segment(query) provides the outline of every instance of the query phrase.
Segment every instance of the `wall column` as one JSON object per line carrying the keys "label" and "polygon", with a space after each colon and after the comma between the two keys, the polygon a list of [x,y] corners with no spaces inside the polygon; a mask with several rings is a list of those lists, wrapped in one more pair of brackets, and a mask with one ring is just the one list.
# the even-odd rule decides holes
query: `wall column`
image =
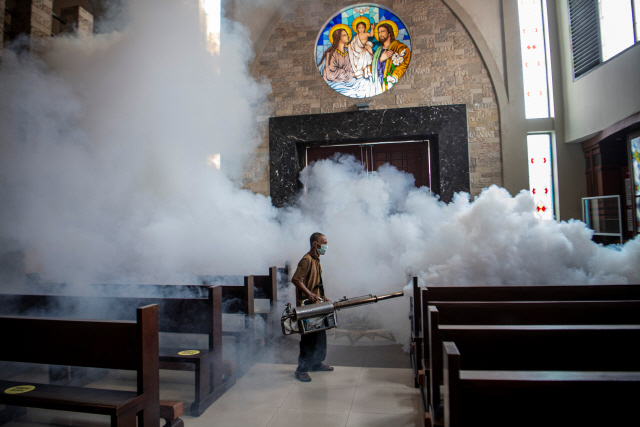
{"label": "wall column", "polygon": [[85,9],[80,6],[63,7],[60,11],[60,16],[66,23],[63,31],[70,33],[77,33],[78,36],[88,36],[93,34],[93,15]]}
{"label": "wall column", "polygon": [[29,35],[29,49],[33,52],[43,52],[48,46],[50,41],[52,26],[52,14],[53,0],[23,0],[16,3],[15,14],[12,18],[12,29],[17,33],[21,33]]}

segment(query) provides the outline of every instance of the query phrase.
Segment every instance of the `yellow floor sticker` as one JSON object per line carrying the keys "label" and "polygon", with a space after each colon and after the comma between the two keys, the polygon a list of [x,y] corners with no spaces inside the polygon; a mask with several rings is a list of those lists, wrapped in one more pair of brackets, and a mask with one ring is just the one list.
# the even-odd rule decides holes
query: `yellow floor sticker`
{"label": "yellow floor sticker", "polygon": [[9,394],[16,394],[25,393],[33,390],[37,387],[30,385],[22,385],[20,386],[16,386],[9,388],[4,391],[4,393]]}
{"label": "yellow floor sticker", "polygon": [[198,354],[201,352],[197,350],[186,350],[178,353],[180,355],[193,355]]}

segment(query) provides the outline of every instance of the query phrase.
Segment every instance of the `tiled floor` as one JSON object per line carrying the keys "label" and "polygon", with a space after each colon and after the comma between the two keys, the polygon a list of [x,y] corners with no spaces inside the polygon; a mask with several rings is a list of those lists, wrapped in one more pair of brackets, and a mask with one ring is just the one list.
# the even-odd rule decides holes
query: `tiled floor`
{"label": "tiled floor", "polygon": [[[412,372],[408,366],[408,356],[397,346],[356,347],[340,346],[329,346],[326,362],[336,367],[334,372],[312,372],[312,383],[300,383],[293,375],[297,353],[297,341],[279,340],[276,344],[265,349],[248,372],[200,417],[181,416],[186,426],[239,427],[260,427],[288,425],[320,426],[325,427],[389,426],[398,427],[420,425],[420,396],[418,390],[413,388]],[[68,426],[108,426],[108,417],[43,410],[29,409],[27,415],[6,424],[5,427]],[[184,400],[186,413],[193,398],[193,373],[162,370],[161,375],[161,399]],[[89,385],[97,388],[135,389],[135,372],[116,371]],[[290,363],[281,363],[284,358]]]}
{"label": "tiled floor", "polygon": [[203,426],[238,427],[245,426],[268,427],[286,425],[295,425],[331,427],[386,426],[400,427],[420,425],[419,392],[412,387],[412,370],[405,368],[377,368],[336,366],[335,371],[312,373],[313,382],[301,383],[294,378],[295,365],[257,363],[237,384],[216,402],[199,418],[183,417],[187,426]]}
{"label": "tiled floor", "polygon": [[[402,346],[398,345],[365,346],[328,345],[326,362],[332,365],[342,366],[363,367],[376,367],[405,368],[410,367],[410,363],[409,354],[402,352]],[[299,336],[296,335],[288,337],[282,337],[266,348],[262,350],[255,361],[266,363],[287,364],[297,364],[298,351],[299,345]]]}

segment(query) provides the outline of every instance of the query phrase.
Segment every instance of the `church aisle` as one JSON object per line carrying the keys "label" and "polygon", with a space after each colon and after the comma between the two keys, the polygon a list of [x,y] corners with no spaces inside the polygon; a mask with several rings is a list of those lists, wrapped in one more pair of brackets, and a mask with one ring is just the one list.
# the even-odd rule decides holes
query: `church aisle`
{"label": "church aisle", "polygon": [[[404,368],[381,368],[337,366],[334,372],[312,372],[312,383],[301,383],[293,377],[296,365],[256,363],[234,386],[217,401],[200,417],[182,416],[186,427],[268,427],[301,423],[308,427],[344,427],[377,426],[412,427],[421,425],[419,391],[412,386],[412,370]],[[108,417],[96,415],[34,409],[30,408],[25,416],[5,424],[6,427],[77,426],[101,427],[110,425]],[[193,374],[188,372],[161,371],[162,399],[182,399],[186,406],[193,399],[191,383]],[[113,371],[104,378],[93,383],[89,387],[119,389],[135,389],[135,376],[125,371]]]}
{"label": "church aisle", "polygon": [[271,427],[292,423],[301,423],[310,427],[332,427],[387,426],[392,425],[396,427],[421,425],[419,391],[412,386],[413,381],[411,369],[399,368],[373,368],[336,366],[335,372],[321,372],[311,373],[312,383],[301,383],[292,376],[296,366],[291,364],[276,364],[256,363],[238,383],[216,402],[200,418],[182,417],[186,426],[209,426],[214,425],[222,427],[249,426]]}

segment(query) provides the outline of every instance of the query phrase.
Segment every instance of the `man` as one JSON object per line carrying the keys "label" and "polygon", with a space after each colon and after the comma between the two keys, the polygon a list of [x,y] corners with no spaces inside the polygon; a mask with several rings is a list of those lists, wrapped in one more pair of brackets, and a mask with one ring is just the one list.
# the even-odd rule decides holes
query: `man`
{"label": "man", "polygon": [[[322,277],[322,271],[319,256],[325,254],[327,249],[327,239],[323,234],[315,232],[311,235],[310,240],[311,249],[300,261],[291,281],[296,287],[296,294],[297,306],[301,306],[304,300],[309,300],[306,304],[319,302],[321,298],[326,301]],[[326,354],[326,331],[320,331],[301,336],[298,364],[294,377],[303,382],[308,382],[312,379],[307,372],[311,371],[333,371],[334,368],[323,364]]]}
{"label": "man", "polygon": [[[372,73],[375,84],[381,85],[382,91],[388,90],[393,84],[397,83],[404,74],[409,64],[411,54],[409,48],[404,44],[396,40],[393,28],[390,24],[385,23],[378,25],[378,39],[381,45],[374,53],[372,61]],[[398,54],[396,60],[397,64],[394,64],[393,58],[394,54]]]}

